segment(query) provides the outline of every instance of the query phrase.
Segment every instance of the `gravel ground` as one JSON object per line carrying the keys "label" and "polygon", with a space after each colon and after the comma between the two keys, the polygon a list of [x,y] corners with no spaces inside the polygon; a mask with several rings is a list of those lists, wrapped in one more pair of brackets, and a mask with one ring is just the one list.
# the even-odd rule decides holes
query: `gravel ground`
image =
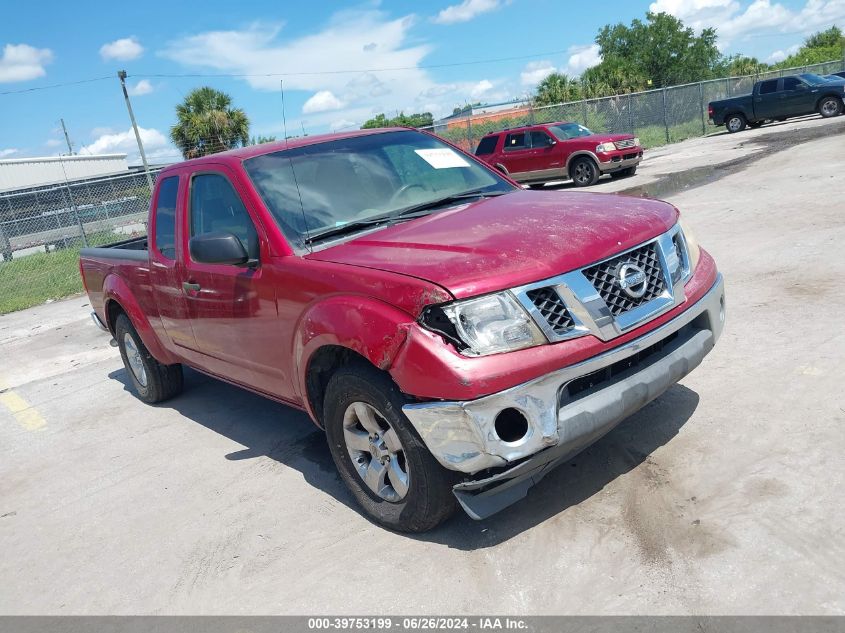
{"label": "gravel ground", "polygon": [[322,435],[301,413],[191,372],[184,396],[152,408],[130,396],[119,355],[88,319],[87,299],[80,297],[0,317],[0,579],[0,614],[364,613],[664,614],[845,614],[845,513],[842,502],[845,443],[844,357],[845,245],[845,117],[828,121],[805,119],[738,134],[711,136],[649,152],[637,177],[601,183],[596,190],[662,195],[682,209],[726,277],[729,323],[715,351],[689,377],[541,483],[527,499],[480,523],[460,515],[430,534],[411,538],[381,530],[360,516],[335,473]]}

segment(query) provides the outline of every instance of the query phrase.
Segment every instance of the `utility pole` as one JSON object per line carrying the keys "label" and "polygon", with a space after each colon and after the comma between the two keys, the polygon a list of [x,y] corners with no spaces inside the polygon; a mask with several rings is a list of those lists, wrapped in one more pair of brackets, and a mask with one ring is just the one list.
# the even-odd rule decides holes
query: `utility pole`
{"label": "utility pole", "polygon": [[153,189],[153,181],[151,177],[147,161],[142,142],[131,105],[125,82],[127,74],[125,70],[120,70],[117,74],[119,78],[129,115],[136,139],[149,187],[151,196]]}
{"label": "utility pole", "polygon": [[68,153],[72,156],[74,154],[71,142],[63,118],[60,118],[61,125],[63,130],[68,149]]}

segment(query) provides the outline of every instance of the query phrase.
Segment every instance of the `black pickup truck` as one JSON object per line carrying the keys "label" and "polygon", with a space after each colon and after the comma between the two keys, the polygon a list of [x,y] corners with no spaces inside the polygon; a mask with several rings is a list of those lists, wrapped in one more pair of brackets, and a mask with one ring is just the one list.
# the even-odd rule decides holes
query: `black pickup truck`
{"label": "black pickup truck", "polygon": [[801,74],[761,81],[756,83],[751,94],[727,99],[710,102],[708,109],[709,117],[715,125],[725,125],[729,132],[736,133],[748,127],[758,127],[768,120],[784,120],[791,117],[802,116],[818,112],[823,117],[837,116],[843,112],[843,97],[845,97],[845,79],[839,80],[826,79],[815,74]]}

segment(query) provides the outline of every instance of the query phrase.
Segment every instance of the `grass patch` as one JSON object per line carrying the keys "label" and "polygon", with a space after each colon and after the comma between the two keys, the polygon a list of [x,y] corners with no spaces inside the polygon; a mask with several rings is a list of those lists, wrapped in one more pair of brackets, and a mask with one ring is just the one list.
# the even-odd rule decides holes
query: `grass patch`
{"label": "grass patch", "polygon": [[46,253],[38,253],[18,258],[8,262],[0,262],[0,314],[4,314],[44,303],[47,299],[56,299],[83,292],[83,287],[79,272],[79,249],[69,249]]}

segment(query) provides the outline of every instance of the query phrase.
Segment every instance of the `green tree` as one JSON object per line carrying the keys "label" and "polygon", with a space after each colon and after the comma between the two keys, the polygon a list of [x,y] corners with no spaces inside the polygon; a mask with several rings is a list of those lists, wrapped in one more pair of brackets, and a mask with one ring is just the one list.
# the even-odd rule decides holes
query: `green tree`
{"label": "green tree", "polygon": [[361,129],[369,129],[389,127],[425,127],[433,125],[433,115],[429,112],[417,113],[409,115],[400,112],[395,118],[387,118],[385,114],[381,113],[366,121],[361,127]]}
{"label": "green tree", "polygon": [[740,76],[753,75],[768,70],[768,65],[753,57],[749,57],[742,55],[735,55],[728,58],[724,61],[725,73],[733,77]]}
{"label": "green tree", "polygon": [[579,82],[565,74],[556,72],[547,76],[538,84],[534,100],[534,104],[538,106],[552,105],[572,101],[576,101],[582,98]]}
{"label": "green tree", "polygon": [[[717,36],[715,29],[705,28],[698,36],[693,29],[685,26],[681,20],[669,14],[648,12],[644,21],[635,18],[629,26],[621,23],[602,27],[594,41],[599,45],[602,61],[593,71],[594,76],[612,80],[611,88],[621,93],[630,88],[642,89],[694,82],[714,77],[719,69],[722,57],[716,45]],[[624,77],[629,77],[641,85],[631,86],[632,82]]]}
{"label": "green tree", "polygon": [[250,138],[249,145],[257,145],[276,141],[277,140],[275,136],[269,136],[257,135],[259,136],[254,136]]}
{"label": "green tree", "polygon": [[210,87],[202,87],[193,90],[185,97],[184,101],[176,106],[177,123],[170,128],[170,138],[186,159],[194,158],[249,144],[249,120],[242,109],[232,107],[231,96]]}
{"label": "green tree", "polygon": [[789,68],[836,60],[841,60],[845,46],[845,38],[841,29],[835,25],[828,29],[809,36],[799,50],[774,66],[778,68]]}

